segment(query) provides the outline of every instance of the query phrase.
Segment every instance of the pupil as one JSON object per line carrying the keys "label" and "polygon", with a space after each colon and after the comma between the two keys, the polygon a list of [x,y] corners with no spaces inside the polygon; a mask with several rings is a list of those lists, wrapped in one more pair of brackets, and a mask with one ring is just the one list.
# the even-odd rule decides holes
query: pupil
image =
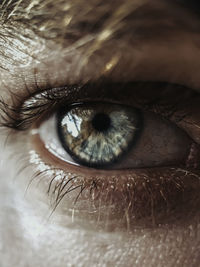
{"label": "pupil", "polygon": [[92,120],[92,125],[96,131],[103,132],[108,130],[111,124],[111,120],[109,116],[103,113],[98,113],[100,114],[96,114]]}

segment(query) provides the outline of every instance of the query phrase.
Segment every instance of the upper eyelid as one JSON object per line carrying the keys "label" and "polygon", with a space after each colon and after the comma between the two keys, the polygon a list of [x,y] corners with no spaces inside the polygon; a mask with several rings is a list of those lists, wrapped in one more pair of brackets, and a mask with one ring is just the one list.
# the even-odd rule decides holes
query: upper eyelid
{"label": "upper eyelid", "polygon": [[2,121],[0,125],[17,130],[22,130],[26,128],[26,121],[29,120],[29,124],[33,123],[32,122],[31,118],[35,119],[34,114],[38,116],[46,110],[48,110],[50,106],[54,105],[58,101],[62,99],[67,96],[67,91],[69,95],[70,88],[62,87],[64,88],[52,88],[48,90],[41,90],[41,92],[37,92],[33,93],[27,92],[30,94],[24,99],[20,99],[13,94],[13,104],[8,104],[2,100],[0,102],[1,117]]}
{"label": "upper eyelid", "polygon": [[[100,83],[96,83],[81,85],[74,85],[47,89],[39,91],[39,87],[35,93],[28,92],[30,95],[23,100],[17,98],[18,101],[12,105],[9,105],[2,101],[0,107],[3,120],[1,124],[4,126],[17,130],[24,130],[29,128],[34,121],[47,112],[53,112],[54,109],[60,105],[65,104],[65,105],[80,101],[110,101],[119,104],[130,104],[126,102],[131,102],[130,106],[136,105],[136,107],[145,108],[151,110],[151,106],[153,106],[155,101],[159,102],[155,94],[154,98],[149,95],[145,101],[142,99],[143,103],[131,103],[135,101],[134,97],[137,96],[137,91],[150,90],[151,88],[158,89],[157,91],[165,92],[167,90],[172,91],[176,89],[180,89],[184,91],[188,89],[183,86],[173,84],[153,82],[145,82],[121,83],[108,83],[110,82]],[[131,97],[123,93],[127,90],[128,94],[131,94]],[[157,111],[161,113],[158,107]],[[169,106],[167,110],[170,110]]]}

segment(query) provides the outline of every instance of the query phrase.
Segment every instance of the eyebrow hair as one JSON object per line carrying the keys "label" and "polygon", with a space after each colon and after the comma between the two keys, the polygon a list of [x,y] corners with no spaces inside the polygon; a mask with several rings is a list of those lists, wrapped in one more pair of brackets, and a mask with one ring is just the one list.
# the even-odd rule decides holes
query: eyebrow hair
{"label": "eyebrow hair", "polygon": [[[119,39],[124,34],[132,35],[130,21],[132,21],[133,15],[140,7],[143,7],[148,0],[109,0],[107,1],[97,0],[21,0],[4,0],[0,5],[0,58],[4,59],[0,63],[0,68],[9,71],[8,63],[14,66],[20,64],[23,56],[32,58],[32,47],[40,43],[44,44],[47,40],[51,40],[57,44],[70,49],[84,48],[85,53],[93,53],[97,47],[103,47],[107,41]],[[89,49],[92,45],[94,49]]]}
{"label": "eyebrow hair", "polygon": [[95,33],[101,30],[106,22],[110,21],[113,26],[112,29],[114,32],[115,25],[118,29],[122,20],[143,5],[148,0],[117,0],[113,7],[113,0],[105,2],[101,0],[87,0],[87,2],[84,0],[57,0],[56,2],[53,0],[7,0],[9,1],[4,0],[0,7],[0,17],[2,24],[6,25],[14,21],[32,28],[35,32],[43,34],[44,37],[48,38],[68,35],[67,36],[68,39],[77,39],[86,34]]}
{"label": "eyebrow hair", "polygon": [[[159,13],[159,10],[153,0],[86,0],[4,0],[0,5],[0,23],[2,27],[0,27],[0,57],[4,58],[6,64],[0,63],[0,67],[9,70],[6,66],[8,59],[12,65],[18,63],[13,60],[15,54],[26,54],[26,47],[31,48],[33,43],[39,42],[39,37],[45,40],[51,40],[66,47],[77,48],[84,48],[85,54],[89,53],[91,55],[100,48],[104,47],[108,41],[120,40],[121,45],[128,40],[136,41],[143,38],[143,41],[148,42],[148,40],[158,36],[158,32],[162,33],[168,30],[172,31],[173,25],[177,24],[180,29],[199,32],[199,27],[194,23],[187,26],[187,21],[182,21],[183,17],[177,20],[177,17],[173,17],[173,12],[162,10],[163,15]],[[180,7],[185,5],[187,0],[159,0],[163,3],[169,3],[172,7],[177,3]],[[162,25],[161,20],[166,21],[171,18],[172,13],[172,18],[171,23],[164,25],[161,30]],[[163,20],[163,16],[170,16],[165,20]],[[152,20],[154,25],[152,28]]]}
{"label": "eyebrow hair", "polygon": [[[14,33],[14,39],[17,35],[21,36],[23,32],[20,27],[32,30],[37,35],[45,39],[53,39],[57,42],[67,42],[68,46],[88,36],[94,36],[95,39],[108,39],[115,36],[119,38],[125,33],[131,34],[132,30],[130,30],[131,20],[137,19],[137,13],[141,14],[140,10],[147,5],[151,5],[154,1],[144,0],[107,0],[106,2],[102,0],[45,0],[3,0],[2,4],[0,4],[0,23],[5,27],[9,27],[9,32]],[[192,0],[164,0],[164,2],[189,7],[188,11],[194,10],[198,1]],[[152,9],[152,19],[152,20],[154,11]],[[149,12],[147,16],[151,16]]]}
{"label": "eyebrow hair", "polygon": [[[11,17],[15,17],[18,13],[18,16],[27,17],[31,16],[35,14],[36,15],[43,14],[39,11],[46,10],[51,10],[51,13],[56,5],[57,10],[66,12],[75,7],[78,7],[79,11],[83,9],[87,10],[91,9],[93,10],[100,7],[103,12],[107,13],[108,10],[113,10],[117,5],[121,4],[125,1],[119,1],[121,0],[115,1],[111,0],[106,1],[106,4],[104,1],[100,0],[93,1],[89,0],[86,2],[83,0],[79,0],[75,1],[71,0],[56,0],[56,4],[54,0],[2,0],[2,3],[0,3],[0,18],[7,21]],[[200,7],[200,2],[196,0],[164,0],[167,2],[172,2],[176,3],[180,5],[184,5],[191,9],[194,11],[199,12],[198,8]],[[140,4],[144,2],[148,3],[148,1],[136,0],[126,0],[125,3],[133,2],[135,6]],[[115,6],[113,4],[114,1]]]}

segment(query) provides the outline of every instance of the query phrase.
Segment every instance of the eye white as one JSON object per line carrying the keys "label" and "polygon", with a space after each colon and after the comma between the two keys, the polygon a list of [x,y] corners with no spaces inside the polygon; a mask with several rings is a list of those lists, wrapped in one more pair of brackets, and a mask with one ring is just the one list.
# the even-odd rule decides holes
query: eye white
{"label": "eye white", "polygon": [[38,133],[45,146],[45,148],[55,156],[66,162],[76,165],[78,165],[78,164],[74,162],[74,161],[62,146],[61,142],[59,140],[56,123],[56,116],[54,113],[53,115],[42,123],[38,129]]}

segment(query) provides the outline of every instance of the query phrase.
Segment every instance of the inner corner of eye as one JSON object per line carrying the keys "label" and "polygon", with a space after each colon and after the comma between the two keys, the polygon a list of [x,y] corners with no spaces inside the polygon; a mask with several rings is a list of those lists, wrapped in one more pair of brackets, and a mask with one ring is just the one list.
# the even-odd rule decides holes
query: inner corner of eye
{"label": "inner corner of eye", "polygon": [[38,130],[40,139],[47,151],[63,162],[86,167],[100,169],[130,169],[151,167],[180,165],[185,164],[192,142],[185,132],[172,123],[160,116],[150,112],[144,112],[135,108],[117,104],[105,103],[78,103],[58,110],[50,117],[43,121],[40,125]]}

